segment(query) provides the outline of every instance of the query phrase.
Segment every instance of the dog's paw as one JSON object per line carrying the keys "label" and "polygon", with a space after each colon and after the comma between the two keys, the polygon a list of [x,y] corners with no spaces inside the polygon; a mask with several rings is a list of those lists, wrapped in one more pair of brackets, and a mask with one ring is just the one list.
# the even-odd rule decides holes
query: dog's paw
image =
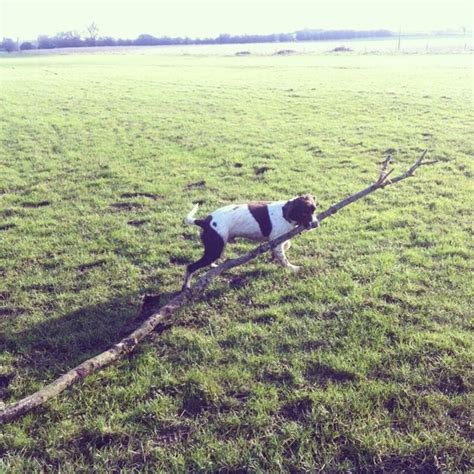
{"label": "dog's paw", "polygon": [[301,269],[301,267],[300,266],[296,266],[296,265],[289,264],[287,267],[289,270],[295,273],[299,272]]}

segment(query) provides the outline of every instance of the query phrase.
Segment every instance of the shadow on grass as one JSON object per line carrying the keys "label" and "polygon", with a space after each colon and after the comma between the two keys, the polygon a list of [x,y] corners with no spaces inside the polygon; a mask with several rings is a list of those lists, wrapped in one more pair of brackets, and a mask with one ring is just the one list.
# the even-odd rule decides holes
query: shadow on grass
{"label": "shadow on grass", "polygon": [[[88,359],[101,353],[128,335],[149,317],[153,311],[164,305],[178,293],[169,292],[155,295],[144,295],[140,300],[140,294],[126,295],[94,305],[88,305],[59,317],[50,318],[14,333],[4,335],[0,341],[0,350],[12,353],[16,356],[15,370],[1,375],[3,383],[0,392],[0,398],[5,400],[11,396],[8,386],[18,378],[29,380],[40,380],[49,382]],[[223,275],[224,285],[209,289],[195,299],[196,303],[217,299],[227,293],[230,289],[241,288],[266,272],[251,270],[238,275],[230,274]],[[155,333],[164,331],[173,326],[200,326],[207,323],[200,318],[187,318],[180,321],[175,319],[156,328]]]}
{"label": "shadow on grass", "polygon": [[[3,379],[8,382],[1,387],[0,398],[7,399],[10,395],[8,387],[17,377],[33,380],[50,381],[84,361],[106,350],[138,327],[153,311],[171,299],[177,293],[164,293],[159,295],[145,296],[141,302],[139,296],[134,295],[115,298],[96,305],[89,305],[62,316],[46,320],[15,333],[3,335],[0,345],[2,352],[7,351],[17,356],[15,372],[3,374]],[[172,325],[168,324],[156,327],[155,331],[163,331]]]}

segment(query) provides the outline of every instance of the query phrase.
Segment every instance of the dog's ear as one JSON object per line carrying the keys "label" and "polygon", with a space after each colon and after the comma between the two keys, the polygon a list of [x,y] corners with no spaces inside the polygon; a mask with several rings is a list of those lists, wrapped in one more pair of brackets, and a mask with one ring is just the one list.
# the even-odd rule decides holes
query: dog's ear
{"label": "dog's ear", "polygon": [[293,216],[295,204],[294,199],[287,201],[283,207],[283,216],[286,220],[290,222],[294,221]]}
{"label": "dog's ear", "polygon": [[313,195],[309,194],[305,194],[303,197],[308,207],[312,208],[312,212],[314,212],[315,211],[317,207],[317,203],[316,200]]}

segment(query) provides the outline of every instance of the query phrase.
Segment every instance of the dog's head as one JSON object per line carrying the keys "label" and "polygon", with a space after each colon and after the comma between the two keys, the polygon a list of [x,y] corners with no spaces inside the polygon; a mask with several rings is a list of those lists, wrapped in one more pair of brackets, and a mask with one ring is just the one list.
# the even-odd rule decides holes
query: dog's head
{"label": "dog's head", "polygon": [[318,221],[314,215],[317,205],[313,196],[306,194],[288,201],[283,208],[284,218],[291,222],[294,222],[299,225],[303,225],[308,228]]}

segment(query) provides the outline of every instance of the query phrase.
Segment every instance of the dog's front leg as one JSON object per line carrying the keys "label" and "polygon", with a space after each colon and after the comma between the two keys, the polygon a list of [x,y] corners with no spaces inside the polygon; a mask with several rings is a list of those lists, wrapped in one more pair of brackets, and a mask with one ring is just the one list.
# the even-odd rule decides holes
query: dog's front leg
{"label": "dog's front leg", "polygon": [[285,247],[289,249],[289,240],[275,247],[272,251],[272,255],[275,261],[284,267],[296,272],[300,270],[300,267],[294,265],[289,262],[285,254]]}

